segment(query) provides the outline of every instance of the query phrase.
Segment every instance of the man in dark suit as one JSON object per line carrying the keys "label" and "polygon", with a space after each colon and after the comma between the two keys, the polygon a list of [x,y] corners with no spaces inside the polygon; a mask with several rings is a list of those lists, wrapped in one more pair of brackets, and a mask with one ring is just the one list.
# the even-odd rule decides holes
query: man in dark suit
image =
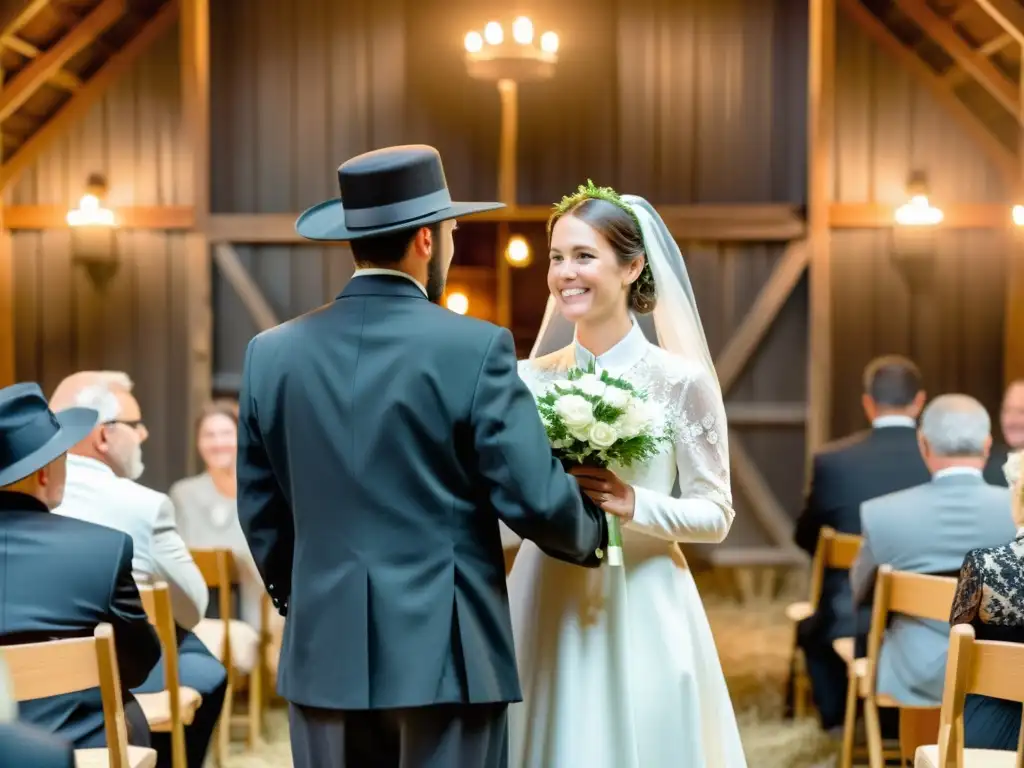
{"label": "man in dark suit", "polygon": [[[36,383],[21,383],[0,390],[0,571],[5,577],[0,595],[0,646],[91,635],[98,624],[108,622],[113,628],[131,743],[148,746],[150,733],[143,714],[128,690],[142,683],[161,655],[157,635],[148,621],[132,573],[132,540],[126,534],[97,525],[49,513],[62,502],[66,469],[66,451],[91,431],[99,416],[94,409],[73,408],[53,413]],[[21,702],[20,718],[66,738],[78,748],[105,746],[104,721],[99,689]]]}
{"label": "man in dark suit", "polygon": [[240,401],[238,503],[243,530],[274,603],[287,614],[279,675],[280,693],[291,702],[292,755],[298,768],[320,765],[497,768],[507,765],[507,704],[521,699],[509,616],[499,519],[553,556],[593,568],[601,564],[608,535],[603,514],[581,496],[577,485],[553,457],[531,393],[518,377],[512,335],[506,330],[438,307],[453,252],[454,218],[501,205],[451,203],[438,153],[429,146],[381,149],[348,161],[338,169],[342,199],[321,203],[300,216],[296,230],[308,239],[350,242],[358,270],[335,302],[255,337],[247,348]]}
{"label": "man in dark suit", "polygon": [[1002,467],[1011,451],[1024,450],[1024,378],[1011,383],[1005,392],[1000,411],[1000,425],[1003,439],[1003,443],[994,443],[984,470],[984,478],[989,484],[1005,486],[1008,484]]}
{"label": "man in dark suit", "polygon": [[[915,422],[925,402],[919,371],[911,361],[895,355],[874,359],[864,371],[862,406],[872,428],[824,446],[815,456],[805,506],[795,526],[796,544],[813,555],[822,526],[829,526],[843,533],[861,534],[860,504],[872,498],[928,482],[931,476],[919,452]],[[848,574],[838,571],[826,571],[817,613],[799,625],[797,640],[804,652],[815,702],[825,729],[841,727],[845,706],[847,672],[845,664],[832,649],[832,641],[838,637],[865,636],[870,623],[870,605],[855,615]]]}
{"label": "man in dark suit", "polygon": [[75,768],[74,749],[70,742],[38,727],[18,722],[0,724],[0,765],[15,768],[22,766],[34,768]]}

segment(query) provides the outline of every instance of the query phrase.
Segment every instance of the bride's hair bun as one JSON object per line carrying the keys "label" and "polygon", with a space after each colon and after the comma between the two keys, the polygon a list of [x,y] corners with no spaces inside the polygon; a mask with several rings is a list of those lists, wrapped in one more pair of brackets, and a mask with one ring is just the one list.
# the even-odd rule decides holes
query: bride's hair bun
{"label": "bride's hair bun", "polygon": [[656,303],[656,288],[650,266],[647,260],[641,231],[635,216],[628,212],[623,206],[605,199],[596,197],[585,197],[569,207],[555,211],[548,223],[549,238],[555,222],[564,215],[570,215],[581,220],[603,236],[607,240],[622,266],[628,266],[638,257],[644,257],[644,266],[639,276],[631,285],[628,296],[629,307],[638,314],[648,314],[654,310]]}

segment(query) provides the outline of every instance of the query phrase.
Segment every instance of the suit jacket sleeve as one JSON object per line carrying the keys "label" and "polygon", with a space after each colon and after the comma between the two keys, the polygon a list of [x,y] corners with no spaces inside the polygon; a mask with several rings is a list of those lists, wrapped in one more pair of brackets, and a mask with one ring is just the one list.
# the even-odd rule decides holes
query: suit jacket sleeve
{"label": "suit jacket sleeve", "polygon": [[256,565],[275,606],[282,615],[287,614],[287,602],[290,594],[294,539],[294,527],[291,507],[283,493],[272,468],[260,428],[252,384],[256,338],[248,346],[244,363],[243,381],[240,394],[237,472],[237,501],[239,521]]}
{"label": "suit jacket sleeve", "polygon": [[140,686],[160,659],[161,649],[155,628],[148,621],[132,572],[133,544],[131,538],[125,534],[117,567],[111,587],[107,620],[112,624],[115,640],[115,646],[122,687],[126,690]]}
{"label": "suit jacket sleeve", "polygon": [[850,571],[851,589],[855,608],[871,600],[874,582],[878,566],[872,547],[867,527],[863,525],[863,510],[862,513],[862,543],[857,557]]}
{"label": "suit jacket sleeve", "polygon": [[170,498],[165,498],[160,506],[154,528],[151,548],[154,564],[154,575],[168,584],[175,622],[184,629],[191,630],[205,615],[208,607],[209,591],[203,576],[177,529],[174,508]]}
{"label": "suit jacket sleeve", "polygon": [[477,467],[497,515],[515,533],[534,542],[550,556],[573,563],[593,567],[600,565],[607,539],[607,528],[604,513],[583,497],[576,482],[554,457],[540,419],[533,395],[519,376],[511,334],[502,328],[486,350],[479,372],[471,408],[471,418],[477,458]]}
{"label": "suit jacket sleeve", "polygon": [[821,501],[822,487],[824,483],[824,461],[820,455],[815,455],[808,488],[805,499],[804,507],[796,522],[794,534],[794,540],[796,545],[813,556],[815,552],[821,529],[825,523]]}

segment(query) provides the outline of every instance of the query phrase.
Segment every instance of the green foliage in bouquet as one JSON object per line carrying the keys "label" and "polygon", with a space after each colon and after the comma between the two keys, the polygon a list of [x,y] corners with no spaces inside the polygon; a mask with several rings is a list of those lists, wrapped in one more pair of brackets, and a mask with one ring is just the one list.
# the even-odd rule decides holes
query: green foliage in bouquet
{"label": "green foliage in bouquet", "polygon": [[653,415],[646,406],[647,395],[624,379],[613,377],[605,371],[598,375],[593,371],[576,368],[567,372],[565,379],[557,382],[537,400],[540,414],[556,456],[569,463],[603,467],[613,465],[625,467],[646,462],[659,453],[663,444],[673,439],[663,425],[655,426]]}

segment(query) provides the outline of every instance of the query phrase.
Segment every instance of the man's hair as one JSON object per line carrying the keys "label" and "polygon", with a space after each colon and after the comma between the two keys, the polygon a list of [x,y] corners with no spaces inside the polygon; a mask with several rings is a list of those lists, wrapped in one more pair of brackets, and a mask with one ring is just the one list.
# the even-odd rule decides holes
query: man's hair
{"label": "man's hair", "polygon": [[[405,229],[378,236],[354,240],[349,242],[355,263],[361,266],[372,266],[386,268],[392,267],[403,259],[409,245],[421,227],[416,227],[411,229]],[[440,222],[427,225],[435,239],[440,236]]]}
{"label": "man's hair", "polygon": [[963,394],[948,394],[934,398],[923,411],[920,422],[921,433],[935,454],[946,457],[979,457],[983,455],[991,430],[991,420],[984,406],[974,398]]}
{"label": "man's hair", "polygon": [[864,392],[878,405],[884,407],[904,408],[910,405],[922,388],[921,376],[918,368],[910,359],[897,355],[888,355],[872,360],[865,369],[863,377]]}
{"label": "man's hair", "polygon": [[131,392],[135,384],[126,373],[118,371],[82,371],[67,377],[59,384],[50,400],[51,408],[55,411],[70,407],[82,407],[94,409],[99,412],[99,423],[115,420],[120,412],[120,405],[115,392]]}

